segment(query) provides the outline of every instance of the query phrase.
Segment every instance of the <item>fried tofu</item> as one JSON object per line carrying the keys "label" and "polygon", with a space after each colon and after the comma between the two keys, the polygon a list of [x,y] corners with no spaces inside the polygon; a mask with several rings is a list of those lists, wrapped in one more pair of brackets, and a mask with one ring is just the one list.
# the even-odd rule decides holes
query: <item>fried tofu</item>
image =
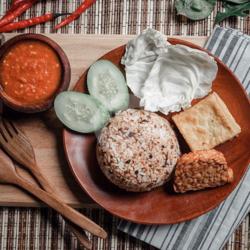
{"label": "fried tofu", "polygon": [[241,131],[240,125],[239,126],[223,101],[218,95],[218,94],[214,92],[201,101],[190,108],[173,116],[173,120],[192,151],[199,150],[206,150],[211,149],[218,145],[227,141],[238,135]]}

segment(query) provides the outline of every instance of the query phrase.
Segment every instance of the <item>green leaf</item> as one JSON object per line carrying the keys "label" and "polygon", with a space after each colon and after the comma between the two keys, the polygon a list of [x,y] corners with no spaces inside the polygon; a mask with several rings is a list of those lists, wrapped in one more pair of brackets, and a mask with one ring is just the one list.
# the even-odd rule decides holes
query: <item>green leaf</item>
{"label": "green leaf", "polygon": [[225,3],[225,8],[224,12],[218,12],[215,19],[215,23],[218,23],[231,16],[239,16],[244,17],[248,15],[249,15],[250,6],[250,2],[248,0],[248,2],[236,5],[234,4]]}
{"label": "green leaf", "polygon": [[217,0],[176,0],[175,5],[177,12],[177,14],[185,16],[193,20],[200,20],[205,18],[209,16],[214,8],[216,1]]}

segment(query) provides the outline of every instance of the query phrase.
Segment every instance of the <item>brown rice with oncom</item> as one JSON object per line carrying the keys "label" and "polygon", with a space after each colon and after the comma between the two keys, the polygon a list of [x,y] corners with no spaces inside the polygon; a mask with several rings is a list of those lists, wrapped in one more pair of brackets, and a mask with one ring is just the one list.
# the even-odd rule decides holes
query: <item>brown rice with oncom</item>
{"label": "brown rice with oncom", "polygon": [[97,157],[100,167],[107,178],[113,183],[123,189],[130,191],[137,192],[148,191],[156,187],[163,185],[169,178],[173,170],[180,155],[179,145],[175,134],[168,121],[160,116],[154,113],[142,110],[128,109],[128,110],[120,112],[103,128],[98,139],[97,148]]}

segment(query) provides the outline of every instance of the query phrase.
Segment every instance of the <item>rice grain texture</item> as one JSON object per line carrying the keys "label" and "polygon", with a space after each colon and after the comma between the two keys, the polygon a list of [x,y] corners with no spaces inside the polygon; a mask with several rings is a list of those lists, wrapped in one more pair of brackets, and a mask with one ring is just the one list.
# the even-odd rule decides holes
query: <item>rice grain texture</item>
{"label": "rice grain texture", "polygon": [[142,110],[128,109],[128,110],[120,112],[103,128],[99,137],[96,150],[98,162],[105,176],[113,183],[123,189],[134,192],[138,192],[149,191],[156,187],[160,186],[167,182],[173,170],[180,155],[179,145],[175,134],[168,121],[157,114]]}

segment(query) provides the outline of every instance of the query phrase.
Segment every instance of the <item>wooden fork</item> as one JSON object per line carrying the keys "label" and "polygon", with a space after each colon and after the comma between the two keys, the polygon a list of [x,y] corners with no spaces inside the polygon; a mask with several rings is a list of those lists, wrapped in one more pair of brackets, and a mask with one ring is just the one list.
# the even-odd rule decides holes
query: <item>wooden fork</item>
{"label": "wooden fork", "polygon": [[[14,159],[32,173],[45,191],[52,193],[54,193],[53,189],[50,184],[47,180],[42,174],[36,162],[34,151],[32,146],[27,136],[18,128],[11,122],[7,120],[2,118],[0,121],[0,143],[4,150]],[[82,232],[68,221],[67,221],[71,231],[72,231],[79,241],[85,248],[90,249],[92,248],[92,244],[89,240],[85,232],[82,236]]]}

